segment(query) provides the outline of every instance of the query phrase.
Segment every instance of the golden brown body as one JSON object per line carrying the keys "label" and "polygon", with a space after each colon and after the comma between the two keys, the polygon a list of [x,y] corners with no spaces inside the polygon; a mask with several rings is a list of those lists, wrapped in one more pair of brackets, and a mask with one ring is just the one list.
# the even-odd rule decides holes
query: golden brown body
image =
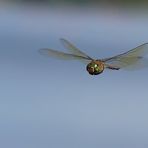
{"label": "golden brown body", "polygon": [[103,72],[103,71],[105,67],[104,61],[103,63],[101,60],[95,60],[95,62],[99,67],[102,72]]}
{"label": "golden brown body", "polygon": [[103,62],[100,60],[94,60],[92,61],[88,64],[86,68],[89,73],[89,74],[93,75],[97,75],[103,72],[104,71],[104,67],[105,67]]}

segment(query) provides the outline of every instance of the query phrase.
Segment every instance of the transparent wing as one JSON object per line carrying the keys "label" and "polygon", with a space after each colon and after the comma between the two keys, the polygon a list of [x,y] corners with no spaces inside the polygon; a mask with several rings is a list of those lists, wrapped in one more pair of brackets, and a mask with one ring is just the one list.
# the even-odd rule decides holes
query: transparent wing
{"label": "transparent wing", "polygon": [[52,57],[59,59],[66,60],[77,60],[75,59],[82,61],[83,62],[84,61],[88,61],[89,59],[88,58],[76,55],[66,53],[51,49],[46,48],[44,49],[40,49],[39,52],[40,54]]}
{"label": "transparent wing", "polygon": [[148,55],[148,43],[144,43],[146,44],[143,44],[127,52],[110,58],[102,59],[106,64],[110,64],[114,66],[119,68],[123,68],[129,70],[139,69],[143,68],[148,67],[148,59],[147,59],[144,57],[147,53]]}
{"label": "transparent wing", "polygon": [[91,60],[93,60],[93,59],[83,52],[81,51],[77,48],[71,43],[65,39],[61,38],[60,40],[62,44],[63,44],[65,48],[69,50],[72,54],[80,56],[85,57]]}

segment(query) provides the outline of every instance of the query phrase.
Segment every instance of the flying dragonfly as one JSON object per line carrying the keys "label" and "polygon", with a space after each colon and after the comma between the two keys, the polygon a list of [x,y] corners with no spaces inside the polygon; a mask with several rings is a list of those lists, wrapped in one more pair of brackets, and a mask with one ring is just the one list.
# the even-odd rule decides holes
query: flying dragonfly
{"label": "flying dragonfly", "polygon": [[87,63],[86,69],[90,75],[97,75],[102,73],[105,69],[116,70],[122,69],[129,70],[134,70],[141,69],[147,67],[148,67],[148,59],[146,59],[145,55],[148,54],[148,43],[145,43],[124,53],[114,56],[108,58],[100,59],[95,59],[86,54],[76,47],[71,43],[65,39],[61,38],[63,39],[60,39],[61,42],[64,46],[69,52],[69,53],[62,52],[60,51],[47,48],[41,49],[39,50],[40,54],[50,56],[48,57],[52,57],[64,60],[80,60],[78,61]]}

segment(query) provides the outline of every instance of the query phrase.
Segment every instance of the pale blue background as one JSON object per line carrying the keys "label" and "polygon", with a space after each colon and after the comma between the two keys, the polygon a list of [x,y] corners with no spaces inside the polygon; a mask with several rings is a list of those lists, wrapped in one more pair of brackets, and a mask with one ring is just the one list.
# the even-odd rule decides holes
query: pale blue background
{"label": "pale blue background", "polygon": [[115,9],[60,8],[44,8],[21,6],[1,6],[0,11],[0,147],[5,148],[97,148],[148,148],[148,69],[132,72],[122,71],[106,71],[102,74],[97,76],[91,76],[86,72],[84,64],[77,61],[62,61],[44,57],[38,53],[38,49],[48,47],[64,51],[64,49],[58,39],[63,37],[69,40],[91,56],[97,58],[106,57],[121,53],[148,41],[148,21],[147,12]]}

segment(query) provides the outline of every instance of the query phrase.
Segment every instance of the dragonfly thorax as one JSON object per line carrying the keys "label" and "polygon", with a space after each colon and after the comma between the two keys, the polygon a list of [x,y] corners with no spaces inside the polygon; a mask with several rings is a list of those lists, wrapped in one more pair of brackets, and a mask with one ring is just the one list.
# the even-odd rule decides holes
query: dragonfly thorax
{"label": "dragonfly thorax", "polygon": [[87,66],[86,68],[89,74],[93,75],[97,75],[103,72],[104,70],[104,66],[103,62],[102,62],[98,60],[94,60],[96,61],[91,61]]}

